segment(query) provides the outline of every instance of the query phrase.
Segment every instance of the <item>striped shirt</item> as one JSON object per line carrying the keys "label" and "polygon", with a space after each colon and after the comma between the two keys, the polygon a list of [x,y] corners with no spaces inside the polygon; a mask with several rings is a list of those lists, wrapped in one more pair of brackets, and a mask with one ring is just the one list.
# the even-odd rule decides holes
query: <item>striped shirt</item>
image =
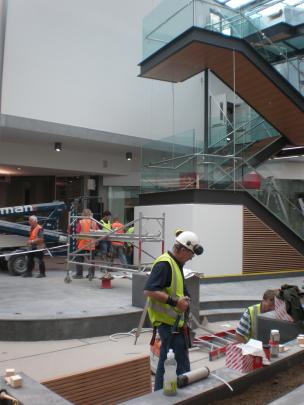
{"label": "striped shirt", "polygon": [[246,338],[249,338],[250,334],[251,326],[251,319],[249,311],[249,309],[246,309],[243,314],[241,318],[238,326],[236,330],[236,333]]}

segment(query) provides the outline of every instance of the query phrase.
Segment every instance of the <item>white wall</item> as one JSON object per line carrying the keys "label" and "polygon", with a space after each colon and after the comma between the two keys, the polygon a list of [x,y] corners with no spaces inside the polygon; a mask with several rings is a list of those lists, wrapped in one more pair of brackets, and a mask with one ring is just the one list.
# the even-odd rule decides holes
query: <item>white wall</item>
{"label": "white wall", "polygon": [[[230,205],[188,204],[176,204],[172,205],[152,206],[141,206],[135,208],[135,220],[141,211],[145,217],[159,217],[165,212],[165,249],[170,250],[174,242],[174,237],[176,229],[181,229],[194,231],[199,236],[201,243],[205,250],[202,256],[196,257],[185,265],[186,268],[190,268],[194,271],[203,273],[207,276],[215,276],[233,274],[242,274],[242,259],[243,211],[242,206]],[[161,251],[161,247],[159,243],[146,242],[144,247],[148,252],[154,256],[158,256]],[[144,230],[150,233],[154,233],[159,230],[152,220],[144,224]]]}
{"label": "white wall", "polygon": [[[1,101],[1,95],[2,81],[3,65],[4,47],[5,39],[6,19],[7,4],[7,0],[0,0],[0,103]],[[0,113],[1,111],[1,104],[0,106]]]}
{"label": "white wall", "polygon": [[258,168],[259,173],[264,177],[272,176],[279,179],[285,179],[304,180],[304,174],[303,165],[304,161],[303,158],[298,158],[294,160],[280,159],[269,160]]}
{"label": "white wall", "polygon": [[[0,161],[1,165],[10,165],[22,166],[38,168],[45,168],[59,170],[77,171],[84,174],[101,174],[99,173],[114,175],[112,174],[120,175],[139,170],[139,161],[135,154],[131,162],[126,160],[124,154],[114,152],[110,155],[99,150],[94,151],[83,148],[77,150],[69,148],[63,146],[62,152],[56,153],[52,142],[50,145],[40,144],[37,139],[37,143],[30,143],[26,144],[5,142],[1,141],[0,154]],[[104,159],[108,162],[108,166],[104,168],[103,163]]]}
{"label": "white wall", "polygon": [[175,86],[175,113],[172,107],[172,84],[154,81],[137,77],[139,70],[137,65],[142,59],[142,22],[144,15],[156,6],[160,0],[117,0],[110,2],[106,0],[10,0],[8,7],[4,69],[2,113],[12,115],[130,135],[148,138],[161,138],[172,135],[173,131],[180,132],[197,127],[201,128],[201,91],[195,80]]}

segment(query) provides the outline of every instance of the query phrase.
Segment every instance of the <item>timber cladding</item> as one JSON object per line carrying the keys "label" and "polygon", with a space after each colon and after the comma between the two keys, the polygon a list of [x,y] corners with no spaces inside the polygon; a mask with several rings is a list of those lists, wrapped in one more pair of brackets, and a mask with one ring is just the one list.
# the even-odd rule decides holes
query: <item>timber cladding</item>
{"label": "timber cladding", "polygon": [[294,248],[290,245],[274,231],[265,224],[262,220],[257,217],[247,208],[243,206],[243,274],[259,273],[266,272],[285,272],[297,270],[304,270],[304,257]]}
{"label": "timber cladding", "polygon": [[109,365],[104,367],[89,370],[74,374],[67,375],[42,382],[45,386],[58,394],[75,405],[111,405],[150,393],[152,392],[150,365],[150,361],[149,356],[141,356],[134,359]]}

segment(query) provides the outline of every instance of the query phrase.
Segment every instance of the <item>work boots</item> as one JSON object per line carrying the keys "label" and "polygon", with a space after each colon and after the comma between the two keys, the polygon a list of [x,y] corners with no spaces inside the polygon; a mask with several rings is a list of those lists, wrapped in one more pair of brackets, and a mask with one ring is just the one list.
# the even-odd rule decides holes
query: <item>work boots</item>
{"label": "work boots", "polygon": [[39,264],[39,274],[35,277],[38,278],[42,278],[46,277],[45,265],[43,261],[42,260]]}

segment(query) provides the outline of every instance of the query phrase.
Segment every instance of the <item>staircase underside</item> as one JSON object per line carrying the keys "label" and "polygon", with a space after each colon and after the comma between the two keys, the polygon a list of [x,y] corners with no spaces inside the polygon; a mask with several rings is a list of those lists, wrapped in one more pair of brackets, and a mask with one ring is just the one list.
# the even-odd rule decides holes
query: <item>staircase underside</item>
{"label": "staircase underside", "polygon": [[140,64],[141,70],[140,76],[147,78],[172,82],[181,82],[207,69],[211,69],[223,82],[232,89],[253,108],[294,145],[302,145],[304,141],[304,99],[298,91],[286,80],[247,43],[243,40],[226,36],[215,32],[193,27],[181,35],[145,60]]}

